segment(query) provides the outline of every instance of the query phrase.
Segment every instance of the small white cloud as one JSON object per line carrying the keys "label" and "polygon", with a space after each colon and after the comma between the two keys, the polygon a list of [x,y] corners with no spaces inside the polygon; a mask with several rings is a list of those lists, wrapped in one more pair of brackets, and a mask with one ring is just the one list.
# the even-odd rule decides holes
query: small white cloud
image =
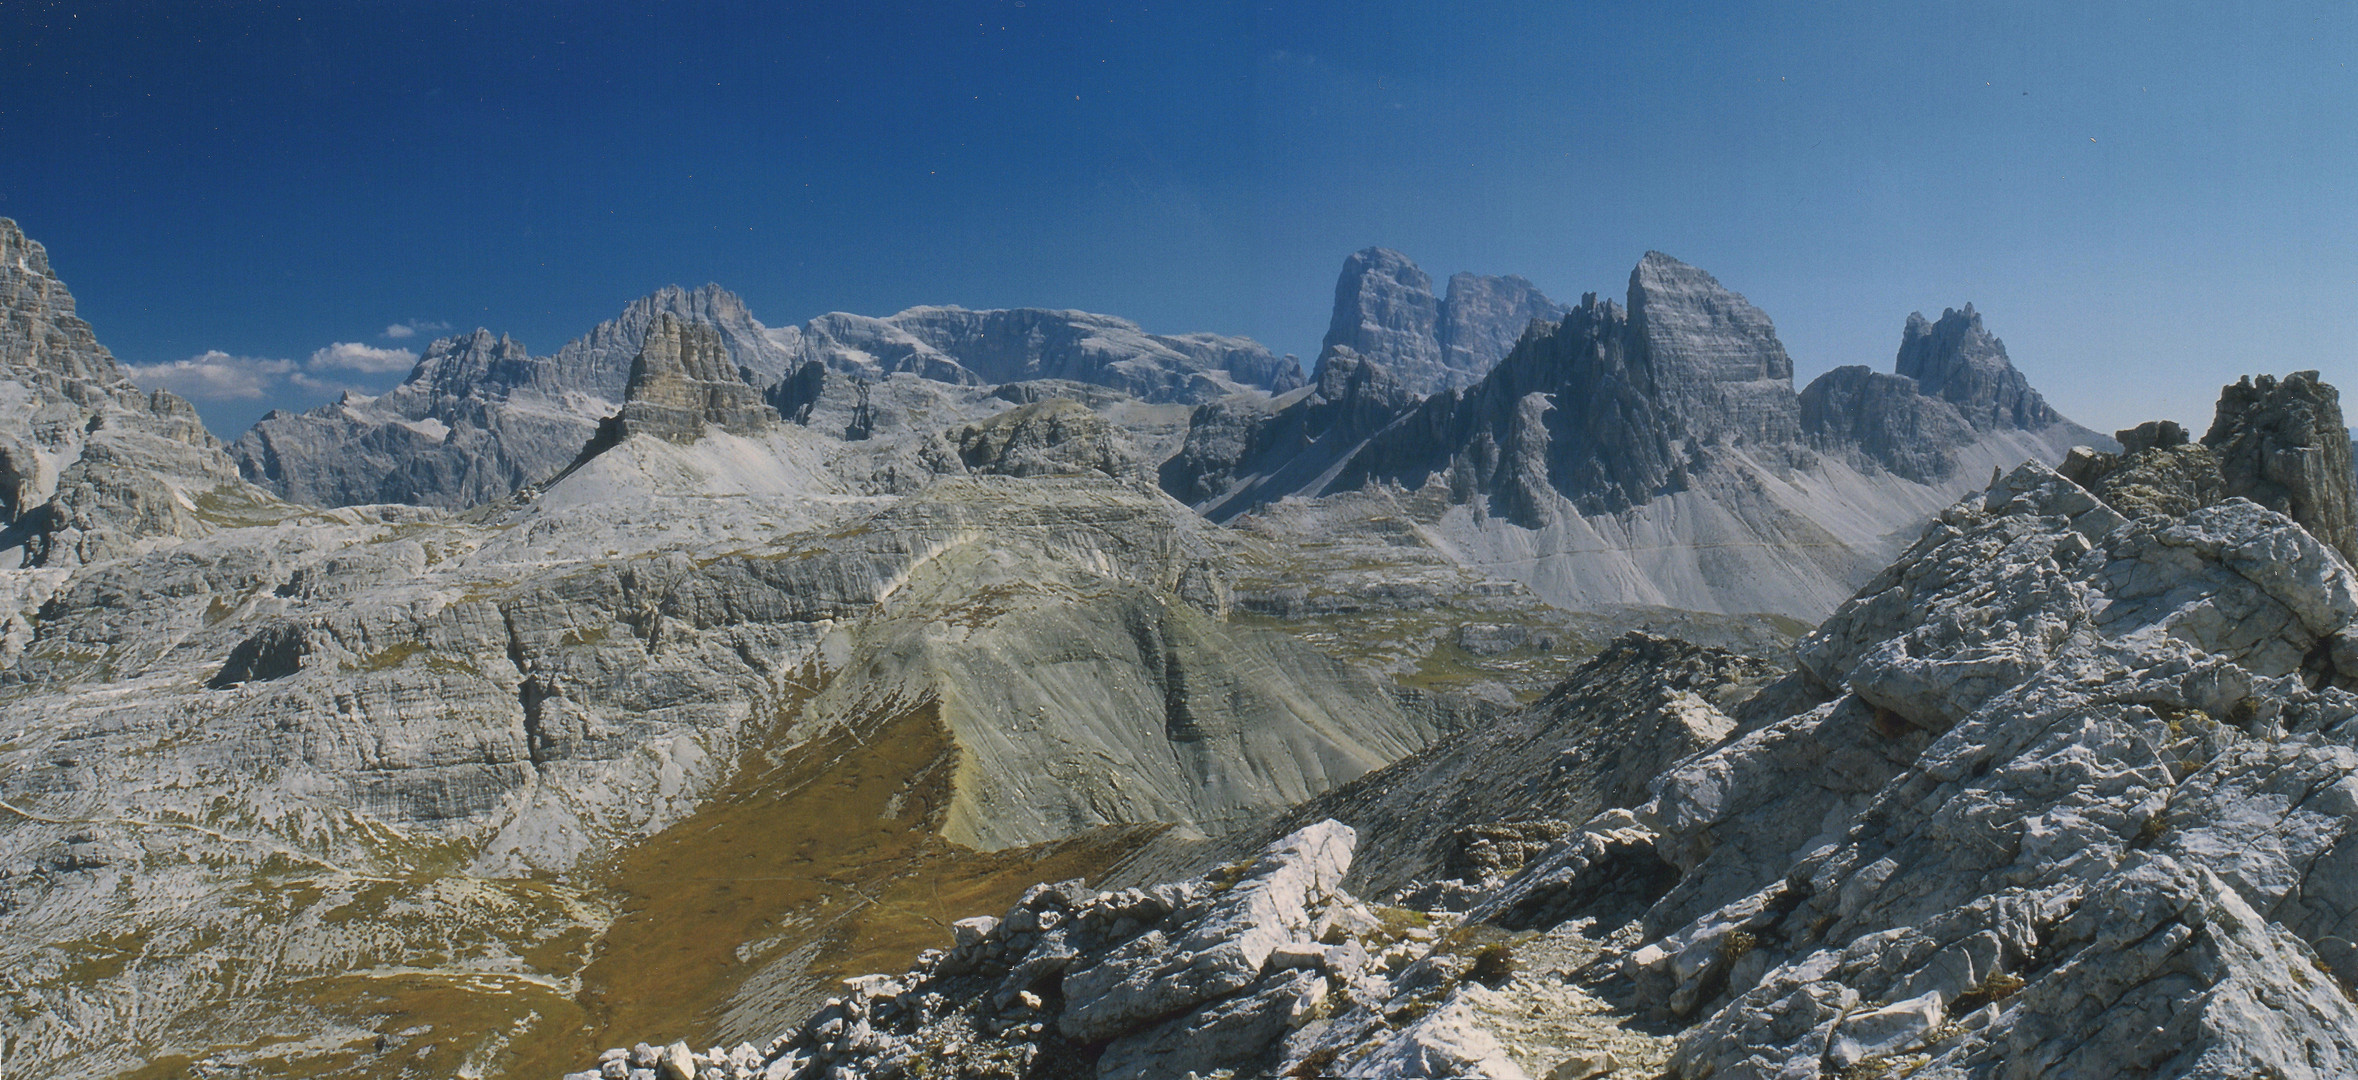
{"label": "small white cloud", "polygon": [[337,342],[312,354],[306,367],[314,370],[337,369],[368,374],[404,373],[414,366],[418,358],[417,354],[406,349],[378,348],[359,343]]}
{"label": "small white cloud", "polygon": [[403,323],[397,323],[387,326],[382,336],[397,340],[410,338],[422,333],[429,334],[438,333],[451,329],[450,324],[446,322],[413,319]]}
{"label": "small white cloud", "polygon": [[253,400],[265,397],[276,380],[294,373],[296,365],[289,360],[236,356],[217,350],[209,350],[198,356],[183,360],[149,365],[126,365],[135,381],[146,387],[168,389],[184,397],[199,400]]}

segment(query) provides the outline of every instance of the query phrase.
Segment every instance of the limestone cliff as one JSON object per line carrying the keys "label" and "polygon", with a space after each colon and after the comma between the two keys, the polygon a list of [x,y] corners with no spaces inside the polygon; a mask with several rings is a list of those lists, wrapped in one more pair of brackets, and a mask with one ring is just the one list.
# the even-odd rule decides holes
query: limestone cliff
{"label": "limestone cliff", "polygon": [[[0,217],[0,554],[29,565],[68,566],[128,554],[145,538],[192,537],[210,530],[199,504],[219,498],[241,504],[261,496],[247,488],[188,402],[167,391],[142,392],[76,312],[74,298],[53,271],[45,247],[26,237],[15,221]],[[12,654],[0,644],[0,660]]]}

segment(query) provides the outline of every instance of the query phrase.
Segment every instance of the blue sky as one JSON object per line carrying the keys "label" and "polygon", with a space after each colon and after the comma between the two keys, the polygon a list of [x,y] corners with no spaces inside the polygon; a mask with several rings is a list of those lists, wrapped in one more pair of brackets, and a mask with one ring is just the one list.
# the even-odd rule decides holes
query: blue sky
{"label": "blue sky", "polygon": [[774,326],[837,309],[880,315],[919,303],[1077,307],[1127,316],[1154,330],[1239,332],[1308,358],[1317,347],[1341,258],[1370,243],[1404,250],[1431,272],[1522,273],[1559,298],[1620,293],[1638,256],[1658,248],[1710,270],[1772,315],[1804,379],[1839,363],[1889,367],[1906,313],[1972,302],[2059,408],[2101,430],[2160,415],[2204,423],[2218,385],[2245,371],[2312,369],[2358,384],[2358,5],[2009,4],[1070,4],[1047,0],[899,5],[444,3],[0,4],[0,210],[44,243],[103,341],[133,365],[178,365],[214,429],[232,436],[262,411],[390,385],[437,327],[490,326],[547,353],[656,286],[720,281]]}

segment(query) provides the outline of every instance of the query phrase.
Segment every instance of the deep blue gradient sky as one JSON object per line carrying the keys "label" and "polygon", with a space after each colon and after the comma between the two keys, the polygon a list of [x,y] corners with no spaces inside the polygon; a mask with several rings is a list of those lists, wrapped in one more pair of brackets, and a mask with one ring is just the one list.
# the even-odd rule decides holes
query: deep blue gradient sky
{"label": "deep blue gradient sky", "polygon": [[415,351],[431,334],[389,339],[392,324],[489,325],[545,353],[663,283],[722,282],[774,326],[837,309],[883,315],[919,303],[1077,307],[1131,317],[1153,330],[1242,332],[1308,359],[1318,346],[1341,258],[1369,243],[1399,248],[1432,272],[1522,273],[1559,298],[1619,293],[1640,254],[1658,248],[1708,269],[1770,313],[1804,378],[1841,363],[1889,368],[1906,313],[1974,301],[2024,370],[2066,413],[2103,430],[2159,415],[2205,423],[2218,385],[2243,371],[2313,368],[2358,385],[2358,5],[2093,3],[1532,5],[961,2],[900,5],[441,3],[46,5],[10,0],[0,11],[0,206],[46,245],[99,335],[127,362],[154,366],[217,351],[255,375],[237,395],[199,398],[212,427],[232,436],[266,407],[316,404],[340,382],[382,389],[399,375],[307,358],[336,342]]}

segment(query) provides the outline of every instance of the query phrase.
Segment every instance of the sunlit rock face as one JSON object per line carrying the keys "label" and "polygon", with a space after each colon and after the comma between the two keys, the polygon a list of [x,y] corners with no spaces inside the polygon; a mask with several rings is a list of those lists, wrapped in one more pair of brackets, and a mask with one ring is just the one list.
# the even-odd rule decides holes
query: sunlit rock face
{"label": "sunlit rock face", "polygon": [[74,298],[52,269],[44,246],[26,237],[15,221],[0,217],[0,558],[32,565],[69,566],[129,553],[145,538],[201,536],[209,527],[199,506],[217,495],[235,500],[251,495],[189,403],[168,391],[143,392],[75,312]]}
{"label": "sunlit rock face", "polygon": [[650,326],[633,368],[618,421],[623,436],[646,435],[683,443],[695,441],[709,425],[736,435],[756,435],[777,425],[777,411],[762,400],[761,392],[746,383],[732,363],[720,331],[708,323],[684,321],[666,312]]}

